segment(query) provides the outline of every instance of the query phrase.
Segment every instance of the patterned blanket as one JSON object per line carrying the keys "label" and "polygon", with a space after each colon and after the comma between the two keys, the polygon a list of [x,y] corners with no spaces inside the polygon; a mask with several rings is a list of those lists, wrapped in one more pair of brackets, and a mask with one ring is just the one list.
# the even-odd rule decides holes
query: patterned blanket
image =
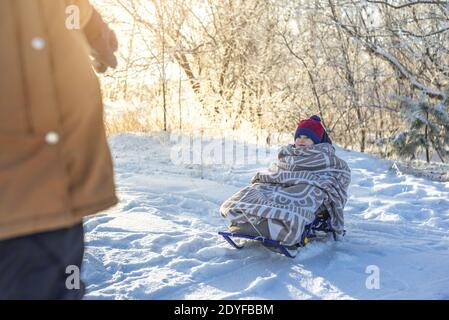
{"label": "patterned blanket", "polygon": [[261,219],[268,219],[269,238],[280,241],[286,245],[294,245],[300,241],[305,226],[312,222],[317,212],[327,209],[331,216],[332,225],[338,235],[343,232],[344,224],[343,210],[347,200],[347,192],[351,178],[351,172],[346,162],[335,155],[335,148],[330,144],[324,143],[301,148],[296,148],[292,145],[285,146],[280,149],[278,156],[278,162],[267,170],[259,172],[252,178],[251,185],[239,191],[222,204],[220,211],[221,216],[228,218],[232,224],[238,224],[250,222],[255,225],[261,222]]}

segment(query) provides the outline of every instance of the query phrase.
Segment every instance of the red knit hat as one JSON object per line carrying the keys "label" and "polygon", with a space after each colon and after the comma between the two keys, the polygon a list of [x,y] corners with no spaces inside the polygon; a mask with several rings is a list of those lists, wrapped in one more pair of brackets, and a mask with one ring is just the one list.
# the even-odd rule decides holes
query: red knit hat
{"label": "red knit hat", "polygon": [[297,129],[295,133],[295,140],[301,135],[307,136],[309,138],[316,144],[322,143],[324,134],[325,134],[325,130],[321,123],[321,119],[318,115],[314,115],[308,119],[303,120],[299,122]]}

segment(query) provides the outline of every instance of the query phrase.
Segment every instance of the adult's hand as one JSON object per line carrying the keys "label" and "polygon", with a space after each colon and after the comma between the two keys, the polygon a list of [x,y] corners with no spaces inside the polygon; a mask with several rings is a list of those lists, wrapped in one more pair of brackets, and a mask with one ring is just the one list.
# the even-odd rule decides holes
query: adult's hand
{"label": "adult's hand", "polygon": [[110,67],[114,69],[117,67],[117,59],[114,53],[118,50],[118,41],[115,32],[108,27],[108,26],[103,20],[100,14],[94,9],[92,15],[89,21],[84,28],[84,32],[91,48],[91,54],[94,59],[94,66],[97,72],[104,73]]}

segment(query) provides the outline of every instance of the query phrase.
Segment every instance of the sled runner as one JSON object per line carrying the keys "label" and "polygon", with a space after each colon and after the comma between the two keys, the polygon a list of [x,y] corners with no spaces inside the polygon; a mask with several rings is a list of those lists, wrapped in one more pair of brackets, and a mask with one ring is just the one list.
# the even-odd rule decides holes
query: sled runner
{"label": "sled runner", "polygon": [[262,236],[257,236],[240,233],[224,232],[217,233],[222,236],[230,244],[237,249],[241,249],[245,246],[236,243],[232,238],[241,238],[260,242],[267,247],[276,251],[290,258],[294,258],[297,254],[297,250],[317,238],[320,237],[319,234],[323,234],[327,236],[327,234],[331,233],[335,241],[337,241],[337,237],[336,233],[332,227],[330,220],[331,220],[330,216],[327,213],[323,215],[317,215],[313,222],[307,225],[304,229],[301,241],[294,246],[285,246],[280,241],[272,240]]}
{"label": "sled runner", "polygon": [[277,249],[280,253],[290,258],[294,258],[296,255],[291,252],[292,250],[287,249],[287,247],[283,245],[278,241],[273,240],[263,237],[244,234],[239,233],[223,232],[218,233],[229,243],[236,248],[241,249],[245,247],[237,244],[231,237],[242,238],[252,240],[259,241],[268,247],[272,247]]}

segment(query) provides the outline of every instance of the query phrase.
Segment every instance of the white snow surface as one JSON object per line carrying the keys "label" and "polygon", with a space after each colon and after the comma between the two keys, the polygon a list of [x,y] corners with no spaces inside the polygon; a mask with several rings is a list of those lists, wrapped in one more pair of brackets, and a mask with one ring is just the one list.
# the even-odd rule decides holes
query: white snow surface
{"label": "white snow surface", "polygon": [[[449,299],[449,183],[436,182],[406,175],[398,175],[391,168],[392,163],[366,154],[347,151],[337,147],[337,155],[347,161],[352,171],[352,180],[345,212],[345,227],[348,233],[342,241],[315,242],[301,249],[296,258],[292,259],[270,251],[256,243],[248,243],[243,250],[234,249],[216,233],[227,229],[227,221],[219,216],[218,210],[222,202],[238,190],[247,185],[254,174],[274,161],[273,155],[262,158],[259,164],[221,165],[179,165],[172,162],[169,155],[174,145],[158,134],[150,135],[121,134],[109,139],[115,166],[117,187],[120,203],[110,210],[85,219],[86,247],[82,276],[88,291],[85,299],[349,299]],[[378,286],[370,287],[376,274],[378,270]]]}

